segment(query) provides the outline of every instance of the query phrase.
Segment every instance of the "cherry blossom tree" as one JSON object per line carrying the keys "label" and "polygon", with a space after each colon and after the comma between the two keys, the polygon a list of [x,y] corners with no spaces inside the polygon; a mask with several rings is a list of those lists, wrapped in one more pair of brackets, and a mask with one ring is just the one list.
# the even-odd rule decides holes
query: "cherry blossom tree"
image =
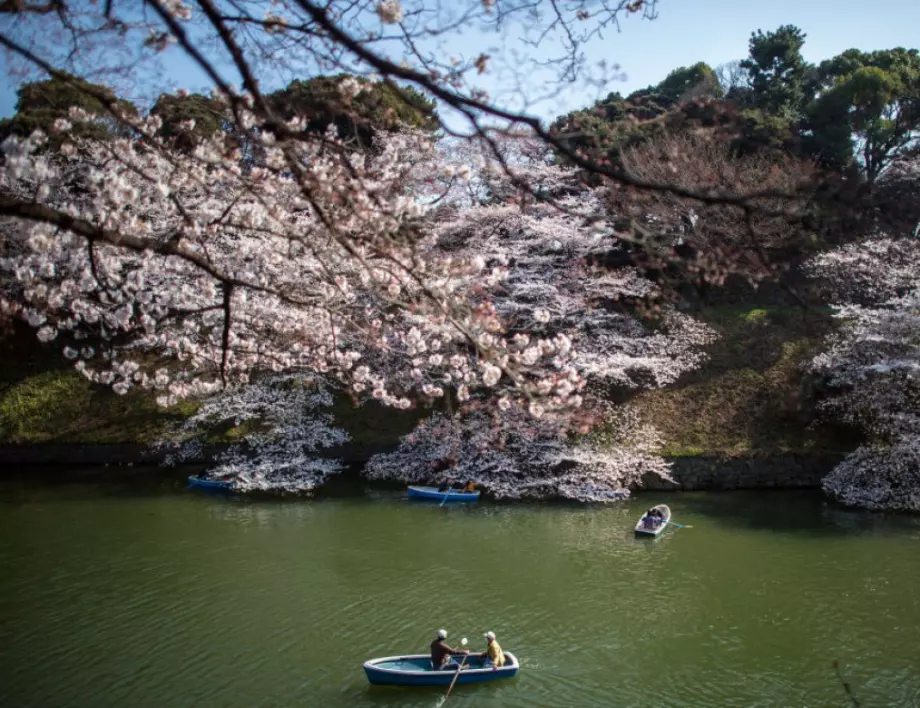
{"label": "cherry blossom tree", "polygon": [[471,480],[485,487],[490,495],[503,500],[559,498],[585,502],[610,502],[628,498],[630,485],[640,484],[644,475],[652,474],[669,479],[669,464],[656,454],[658,442],[654,431],[640,425],[634,414],[619,410],[616,442],[574,437],[552,422],[531,420],[518,410],[497,414],[481,407],[472,407],[466,414],[448,415],[438,413],[420,423],[416,430],[404,438],[396,451],[373,456],[364,469],[367,478],[395,480],[412,483]]}
{"label": "cherry blossom tree", "polygon": [[825,404],[825,411],[865,430],[868,440],[823,480],[824,490],[845,504],[876,509],[920,510],[920,414],[920,349],[917,336],[920,331],[920,242],[913,238],[894,239],[879,237],[819,256],[812,262],[812,273],[823,278],[844,303],[835,308],[841,326],[831,337],[826,350],[812,361],[812,370],[827,377],[828,384],[840,392]]}
{"label": "cherry blossom tree", "polygon": [[344,468],[341,461],[320,452],[347,442],[348,434],[336,425],[332,414],[333,396],[320,380],[288,375],[270,375],[248,384],[229,388],[209,398],[158,447],[169,451],[165,463],[169,465],[200,457],[203,441],[207,434],[221,425],[250,426],[251,430],[240,441],[218,456],[209,472],[212,476],[229,479],[238,491],[277,490],[292,492],[310,492]]}
{"label": "cherry blossom tree", "polygon": [[[588,80],[581,49],[625,15],[654,16],[654,1],[536,3],[517,1],[433,4],[420,0],[322,3],[283,0],[268,10],[260,3],[208,0],[102,4],[80,0],[73,3],[19,3],[0,22],[0,43],[13,61],[86,93],[131,135],[103,142],[65,140],[58,152],[42,152],[42,135],[7,142],[0,184],[0,215],[16,219],[3,225],[17,255],[4,265],[15,280],[5,300],[38,328],[42,340],[60,339],[62,350],[93,378],[123,392],[136,385],[157,389],[166,404],[188,395],[205,395],[264,370],[330,372],[359,393],[365,390],[388,405],[407,408],[414,398],[442,398],[446,386],[490,389],[513,404],[555,413],[579,407],[585,372],[569,363],[577,354],[563,323],[548,336],[522,331],[521,311],[512,338],[492,296],[505,271],[470,249],[460,258],[437,247],[438,229],[419,227],[427,210],[444,196],[426,192],[418,174],[442,174],[431,137],[406,132],[382,137],[372,150],[354,154],[333,134],[317,136],[303,115],[287,121],[263,89],[263,81],[347,70],[366,80],[337,80],[335,115],[343,115],[370,82],[382,82],[397,101],[401,85],[422,93],[455,121],[437,118],[445,133],[465,137],[504,172],[513,190],[568,211],[576,198],[527,184],[500,153],[497,137],[527,135],[566,158],[576,168],[647,191],[668,190],[705,203],[747,204],[750,195],[658,182],[573,152],[526,109],[528,96],[489,96],[478,77],[512,56],[451,56],[436,50],[472,23],[521,38],[530,49],[512,60],[556,81]],[[161,140],[157,115],[140,118],[123,110],[114,93],[94,88],[100,70],[118,86],[157,74],[157,60],[176,50],[208,80],[228,119],[246,142],[218,135],[181,154]],[[58,119],[54,129],[66,137],[87,116],[76,110],[70,120]],[[597,307],[598,326],[627,326],[630,321]],[[460,164],[447,182],[451,191],[471,170]]]}
{"label": "cherry blossom tree", "polygon": [[909,234],[915,237],[920,236],[920,199],[916,198],[920,190],[920,145],[916,145],[893,159],[873,185],[873,198],[876,218],[882,222],[884,231],[895,234]]}
{"label": "cherry blossom tree", "polygon": [[[582,476],[554,486],[560,494],[592,498],[594,488],[614,492],[632,479],[618,461],[607,465],[564,431],[589,427],[596,408],[611,388],[663,386],[700,364],[712,331],[672,307],[658,305],[659,287],[633,268],[605,269],[604,256],[627,238],[608,222],[610,185],[783,218],[789,184],[714,185],[634,172],[571,147],[530,110],[536,100],[554,100],[561,87],[605,78],[585,64],[583,50],[626,15],[654,17],[654,0],[428,2],[424,0],[281,0],[270,7],[248,0],[149,0],[145,3],[77,1],[15,4],[0,20],[0,43],[16,68],[37,71],[87,93],[122,129],[103,142],[79,137],[73,127],[93,118],[78,110],[54,123],[55,151],[41,133],[7,140],[0,172],[3,288],[0,312],[12,312],[32,323],[42,341],[56,343],[84,374],[122,394],[136,386],[156,391],[162,404],[234,391],[271,373],[303,378],[321,375],[360,398],[366,395],[396,409],[441,400],[473,406],[450,425],[477,415],[523,416],[558,444],[553,469],[565,468],[564,456],[587,476],[588,459],[607,471],[597,479]],[[306,115],[290,118],[270,97],[275,84],[343,72],[360,79],[336,77],[332,115],[346,118],[367,86],[383,86],[396,101],[405,86],[438,106],[418,124],[440,125],[440,136],[397,129],[374,135],[368,150],[354,151],[333,131],[317,135]],[[169,130],[196,134],[181,152],[164,140],[160,118],[126,113],[113,94],[93,87],[103,75],[120,88],[146,86],[158,94],[159,62],[177,52],[213,87],[213,108],[237,133],[201,137],[187,121]],[[450,40],[475,24],[521,50],[465,54],[446,50]],[[232,466],[240,479],[267,479],[267,470],[233,457]],[[659,466],[640,455],[631,464],[634,471]],[[572,167],[564,171],[546,157],[550,150]],[[291,429],[281,413],[268,428]],[[509,90],[490,95],[486,79]],[[655,317],[637,317],[638,304]]]}
{"label": "cherry blossom tree", "polygon": [[[600,93],[610,79],[620,77],[619,68],[603,61],[593,65],[586,60],[588,46],[603,43],[623,18],[656,18],[657,0],[575,0],[563,3],[546,0],[485,0],[438,4],[427,0],[333,0],[321,4],[307,0],[278,0],[269,7],[251,0],[153,0],[149,2],[77,0],[70,2],[18,2],[0,13],[0,43],[16,75],[42,74],[72,85],[103,106],[117,120],[124,118],[116,100],[90,83],[102,79],[132,96],[153,98],[173,88],[165,60],[180,60],[212,87],[228,107],[228,120],[245,130],[254,125],[283,145],[297,140],[298,133],[289,129],[271,91],[286,82],[343,73],[385,84],[387,94],[404,101],[407,108],[419,109],[418,96],[436,102],[438,115],[418,116],[442,127],[445,132],[488,145],[493,132],[528,131],[570,163],[600,179],[651,192],[666,191],[707,204],[727,204],[760,210],[756,195],[763,191],[779,197],[778,189],[754,187],[752,193],[705,184],[673,184],[673,180],[634,174],[601,155],[574,148],[540,120],[539,111],[558,106],[569,87],[596,86]],[[496,42],[487,52],[464,52],[462,35],[471,28]],[[334,115],[347,119],[349,100],[330,99]],[[23,212],[8,205],[4,212]],[[286,154],[296,160],[299,150]]]}
{"label": "cherry blossom tree", "polygon": [[[449,202],[435,217],[439,248],[461,257],[482,253],[486,268],[500,268],[505,274],[493,289],[483,294],[492,310],[506,323],[507,335],[518,345],[511,361],[527,368],[539,361],[543,341],[561,342],[571,356],[555,378],[543,378],[534,393],[550,393],[569,400],[577,397],[581,416],[561,418],[544,396],[531,400],[529,424],[507,398],[499,397],[497,413],[484,412],[475,391],[469,404],[455,415],[438,414],[420,424],[394,453],[373,458],[366,471],[370,478],[393,478],[409,482],[436,481],[439,475],[475,479],[499,498],[558,496],[585,501],[621,499],[647,472],[667,476],[667,466],[634,419],[626,426],[625,410],[598,415],[611,389],[660,388],[704,361],[704,345],[713,340],[713,330],[669,306],[659,307],[656,318],[640,319],[637,305],[658,299],[657,286],[632,267],[608,271],[600,263],[605,252],[619,243],[603,208],[604,190],[584,187],[575,171],[559,168],[535,148],[504,157],[513,179],[504,171],[483,173],[482,186],[489,199],[463,207]],[[630,433],[604,445],[584,435],[610,416],[619,418],[619,429]],[[472,397],[468,386],[456,389],[461,404]]]}
{"label": "cherry blossom tree", "polygon": [[[681,374],[698,366],[705,358],[702,347],[713,339],[714,331],[689,316],[657,303],[663,293],[634,267],[612,269],[604,266],[604,255],[622,243],[605,210],[605,189],[584,187],[577,171],[558,167],[534,146],[515,159],[511,180],[503,172],[485,171],[488,194],[503,196],[465,209],[447,209],[437,216],[438,246],[467,259],[478,253],[486,259],[486,267],[501,268],[507,273],[491,294],[491,304],[521,349],[514,357],[526,366],[539,360],[539,343],[529,341],[536,336],[563,338],[575,350],[572,366],[579,379],[571,378],[573,387],[580,388],[580,380],[595,384],[598,391],[610,386],[629,388],[658,387],[674,382]],[[640,308],[655,314],[642,320],[635,315]]]}
{"label": "cherry blossom tree", "polygon": [[[201,143],[191,156],[171,151],[156,136],[157,116],[136,124],[145,139],[64,145],[63,155],[35,154],[42,135],[8,139],[0,187],[10,196],[37,199],[8,231],[12,255],[1,262],[16,284],[14,293],[43,342],[62,336],[64,354],[91,378],[123,393],[137,385],[158,390],[167,404],[189,395],[205,395],[264,370],[330,372],[358,393],[367,391],[387,405],[408,408],[412,397],[438,398],[453,387],[462,401],[477,386],[494,390],[506,404],[526,405],[535,416],[579,408],[587,374],[627,381],[630,368],[644,368],[661,385],[700,360],[696,349],[709,335],[688,318],[666,311],[659,333],[640,335],[633,321],[608,307],[610,301],[653,294],[654,287],[631,272],[607,273],[590,265],[589,258],[609,246],[598,192],[580,190],[573,173],[548,165],[545,157],[498,171],[487,163],[481,181],[494,195],[506,191],[501,203],[467,208],[462,197],[445,201],[443,210],[426,220],[432,181],[419,176],[449,172],[448,190],[472,174],[469,165],[436,169],[432,163],[441,157],[428,137],[409,132],[390,137],[374,155],[341,150],[332,135],[296,143],[302,150],[294,175],[282,171],[292,160],[268,135],[263,138],[263,164],[246,169],[226,160],[227,143],[218,138]],[[547,203],[533,198],[535,190],[548,195],[564,189],[572,193]],[[585,345],[583,362],[575,366],[579,342]],[[78,344],[92,336],[97,346]]]}
{"label": "cherry blossom tree", "polygon": [[[302,150],[294,175],[285,173],[291,158],[266,135],[263,140],[264,164],[247,169],[225,159],[226,144],[218,138],[202,143],[190,157],[172,152],[156,138],[157,117],[137,126],[146,139],[74,145],[61,156],[34,153],[42,138],[8,139],[0,186],[9,196],[39,200],[18,210],[25,217],[7,229],[13,255],[2,262],[16,284],[13,293],[44,342],[62,336],[64,354],[93,379],[124,393],[135,384],[161,391],[165,404],[189,395],[205,395],[260,370],[331,372],[360,392],[366,389],[386,405],[409,408],[411,396],[443,397],[443,390],[427,380],[399,377],[407,357],[440,371],[453,370],[448,382],[506,390],[516,400],[554,393],[541,381],[571,358],[571,344],[564,339],[535,340],[539,356],[522,368],[514,357],[523,344],[496,336],[504,326],[485,300],[472,304],[467,293],[496,285],[502,269],[486,270],[482,255],[446,256],[434,247],[435,235],[420,227],[427,199],[412,172],[430,173],[436,153],[429,138],[411,133],[395,135],[373,155],[342,150],[331,135],[296,143]],[[577,407],[578,401],[555,395],[554,408]],[[92,335],[100,343],[97,347],[77,345]],[[429,160],[405,160],[405,155],[427,155]],[[153,367],[150,357],[163,359],[164,366]]]}
{"label": "cherry blossom tree", "polygon": [[236,148],[219,136],[202,142],[191,154],[173,151],[157,137],[158,117],[152,116],[135,125],[142,138],[65,144],[61,154],[35,153],[42,136],[8,139],[0,187],[13,198],[34,199],[23,218],[7,224],[8,253],[0,262],[13,284],[6,299],[18,303],[43,342],[59,341],[64,355],[90,378],[124,394],[134,386],[154,389],[166,405],[188,396],[204,397],[269,372],[328,374],[357,396],[369,395],[386,405],[407,409],[415,399],[490,397],[500,410],[523,407],[533,419],[553,419],[563,426],[583,405],[611,387],[663,386],[703,361],[702,347],[713,337],[711,330],[671,308],[662,308],[654,322],[644,323],[630,313],[630,302],[654,300],[657,288],[633,269],[606,270],[596,262],[618,241],[606,222],[602,189],[585,189],[574,171],[554,166],[539,145],[521,141],[495,148],[497,159],[443,164],[446,155],[427,136],[405,131],[388,137],[372,154],[345,150],[331,133],[295,143],[303,151],[297,162],[268,135],[261,136],[261,162],[246,167],[227,159],[226,150]]}
{"label": "cherry blossom tree", "polygon": [[[9,139],[1,186],[7,194],[38,199],[29,209],[39,220],[20,222],[9,232],[25,255],[4,262],[15,280],[30,323],[41,326],[39,338],[48,342],[62,332],[69,334],[65,355],[77,359],[72,341],[95,335],[103,344],[101,371],[81,365],[96,380],[113,385],[119,394],[137,384],[161,390],[170,402],[181,396],[211,392],[258,369],[281,370],[298,368],[349,370],[358,356],[348,346],[356,337],[385,342],[385,325],[396,317],[383,311],[408,284],[410,290],[420,287],[398,264],[412,252],[374,254],[391,234],[422,212],[413,195],[395,194],[407,168],[396,156],[411,143],[417,151],[431,148],[405,135],[378,154],[372,168],[363,155],[335,154],[333,140],[300,141],[299,173],[285,176],[276,169],[286,158],[265,138],[265,165],[246,170],[227,158],[219,138],[202,144],[191,159],[167,150],[153,135],[159,121],[154,116],[139,126],[148,140],[81,144],[58,156],[34,155],[41,134],[23,141]],[[130,356],[142,351],[179,361],[179,366],[147,372]],[[311,181],[311,198],[304,197],[299,183]],[[375,313],[367,288],[380,293]],[[83,348],[78,357],[99,360],[91,349]],[[381,318],[376,329],[369,327],[375,316]],[[352,199],[365,206],[345,207]],[[425,270],[410,262],[413,273]],[[350,242],[341,236],[352,229]]]}

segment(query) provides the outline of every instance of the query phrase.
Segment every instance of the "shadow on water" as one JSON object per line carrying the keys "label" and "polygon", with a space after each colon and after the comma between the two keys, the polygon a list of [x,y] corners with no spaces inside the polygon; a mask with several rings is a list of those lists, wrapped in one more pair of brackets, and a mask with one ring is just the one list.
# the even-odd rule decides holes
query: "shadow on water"
{"label": "shadow on water", "polygon": [[114,465],[110,467],[69,468],[65,467],[41,468],[27,467],[4,471],[0,480],[0,503],[11,504],[53,500],[60,501],[108,498],[141,498],[181,493],[188,485],[187,476],[200,472],[200,468],[168,468],[153,466],[140,466]]}
{"label": "shadow on water", "polygon": [[[156,483],[67,483],[56,489],[34,481],[21,487],[22,506],[0,516],[0,557],[10,569],[0,582],[6,642],[0,642],[0,704],[19,706],[208,706],[301,705],[325,708],[435,708],[443,703],[444,690],[370,687],[360,663],[373,656],[424,650],[434,628],[446,625],[454,637],[494,629],[507,650],[520,651],[522,673],[513,680],[454,688],[446,708],[631,707],[654,703],[657,708],[847,706],[847,685],[864,706],[918,706],[920,657],[914,635],[920,619],[912,578],[920,577],[920,518],[849,511],[828,502],[816,492],[639,493],[632,501],[603,507],[566,504],[409,504],[404,488],[357,484],[315,502],[303,497],[258,498],[185,488],[185,472],[174,471]],[[668,530],[658,538],[634,538],[633,529],[641,511],[660,501],[671,505],[675,521],[695,528]],[[123,493],[135,499],[81,503]]]}
{"label": "shadow on water", "polygon": [[[313,494],[301,492],[257,491],[241,494],[232,490],[198,487],[189,489],[188,476],[201,473],[204,467],[200,465],[169,466],[113,464],[109,466],[26,466],[4,470],[0,480],[0,503],[13,504],[54,499],[60,501],[106,498],[144,498],[188,493],[210,498],[237,501],[308,501],[314,499],[358,499],[366,496],[369,490],[367,480],[360,479],[352,468],[331,478],[325,487]],[[384,490],[404,489],[403,485],[379,485]]]}
{"label": "shadow on water", "polygon": [[[631,519],[623,528],[623,537],[651,548],[662,539],[633,539],[632,524],[643,509],[654,503],[666,503],[673,507],[675,522],[703,525],[707,523],[755,531],[830,537],[842,534],[868,534],[894,531],[920,531],[920,516],[906,514],[872,513],[844,507],[828,499],[818,490],[740,490],[717,492],[638,492],[631,501],[609,505],[586,505],[563,501],[500,503],[485,497],[476,504],[448,504],[441,507],[435,502],[415,501],[414,506],[428,506],[443,513],[461,513],[492,516],[508,514],[511,509],[533,511],[538,509],[581,510],[589,514],[597,510],[624,509]],[[103,498],[125,499],[188,494],[234,504],[252,504],[305,503],[313,501],[335,501],[347,503],[408,503],[404,484],[370,481],[361,477],[356,465],[333,477],[313,495],[271,492],[239,494],[229,490],[188,488],[187,475],[199,473],[199,467],[174,468],[112,465],[104,468],[23,468],[4,471],[0,486],[0,504],[5,506],[44,501],[72,501]]]}
{"label": "shadow on water", "polygon": [[409,687],[364,685],[355,692],[362,699],[377,706],[398,706],[402,708],[439,708],[443,705],[478,705],[489,699],[501,698],[501,694],[512,691],[521,679],[519,676],[507,680],[455,686],[451,692],[449,700],[445,700],[447,690],[443,687]]}
{"label": "shadow on water", "polygon": [[920,517],[908,514],[876,512],[872,513],[843,506],[829,499],[817,490],[800,491],[760,490],[711,493],[699,492],[678,493],[673,496],[672,508],[676,517],[687,516],[708,518],[719,524],[758,531],[825,536],[853,533],[862,534],[895,530],[920,530]]}

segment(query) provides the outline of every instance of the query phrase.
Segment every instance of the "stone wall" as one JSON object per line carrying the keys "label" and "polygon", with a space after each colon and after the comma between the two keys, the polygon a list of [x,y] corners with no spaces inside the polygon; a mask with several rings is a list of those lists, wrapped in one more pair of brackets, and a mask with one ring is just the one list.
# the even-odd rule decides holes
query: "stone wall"
{"label": "stone wall", "polygon": [[[740,489],[792,489],[819,488],[821,480],[841,460],[843,456],[798,455],[791,454],[766,457],[723,458],[716,456],[675,457],[671,459],[672,467],[671,474],[677,484],[647,474],[641,489],[659,491],[725,490]],[[61,470],[94,467],[159,465],[164,454],[144,445],[106,445],[48,444],[31,446],[0,446],[0,467],[12,473],[18,468],[57,468]],[[373,454],[390,450],[385,446],[373,447],[347,444],[326,453],[349,464],[361,465]],[[203,448],[201,459],[188,461],[191,465],[206,463],[227,446],[221,444]]]}
{"label": "stone wall", "polygon": [[[150,446],[141,444],[91,444],[69,443],[49,443],[36,445],[0,445],[0,465],[6,468],[25,467],[99,467],[111,465],[156,465],[162,462],[166,452],[154,450]],[[200,462],[208,462],[224,446],[205,446]]]}
{"label": "stone wall", "polygon": [[[142,444],[110,444],[50,443],[37,445],[0,445],[0,466],[7,467],[69,467],[99,467],[109,465],[161,465],[167,451]],[[363,463],[374,453],[391,451],[393,446],[372,446],[347,444],[324,451],[327,456],[341,459],[347,463]],[[209,462],[218,454],[228,448],[228,444],[203,445],[199,458],[187,461],[191,464],[200,464]]]}
{"label": "stone wall", "polygon": [[796,489],[819,488],[821,479],[842,460],[842,456],[788,454],[765,457],[724,458],[715,456],[676,457],[670,460],[672,464],[671,475],[677,484],[663,480],[656,476],[648,475],[643,480],[643,489],[661,491],[723,490],[742,489]]}

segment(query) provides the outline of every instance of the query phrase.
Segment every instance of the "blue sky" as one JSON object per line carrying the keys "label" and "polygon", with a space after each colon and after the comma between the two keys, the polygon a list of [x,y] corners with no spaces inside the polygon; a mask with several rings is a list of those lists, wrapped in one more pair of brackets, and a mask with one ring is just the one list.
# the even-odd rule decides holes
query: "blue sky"
{"label": "blue sky", "polygon": [[[867,50],[891,48],[898,46],[917,47],[920,42],[920,3],[916,0],[892,0],[882,3],[859,0],[750,0],[744,3],[733,0],[659,0],[659,18],[653,22],[628,22],[620,34],[611,40],[610,53],[630,76],[625,89],[632,90],[660,81],[673,68],[704,61],[713,66],[735,59],[745,58],[750,33],[756,29],[771,30],[785,24],[794,24],[808,35],[802,52],[807,60],[817,62],[852,47]],[[593,48],[598,57],[606,53]]]}
{"label": "blue sky", "polygon": [[[659,0],[659,17],[651,23],[630,16],[622,24],[622,32],[609,32],[602,41],[594,41],[587,52],[592,63],[602,60],[618,64],[627,79],[611,83],[602,94],[615,89],[625,93],[659,82],[674,68],[704,61],[713,66],[746,56],[749,34],[756,29],[772,30],[783,24],[795,24],[806,32],[807,38],[803,53],[809,61],[817,62],[852,47],[864,50],[917,46],[920,36],[920,0],[890,0],[884,3],[869,3],[864,0],[762,0],[744,3],[733,0]],[[575,84],[560,98],[532,107],[535,113],[547,118],[587,105],[599,96],[596,88]],[[189,60],[177,55],[167,60],[167,70],[176,88],[199,90],[209,85],[204,76]],[[457,39],[451,48],[470,57],[497,44],[494,36],[469,33]],[[16,98],[14,85],[5,84],[0,92],[0,115],[7,116],[13,112]],[[488,88],[497,90],[496,77],[485,81]]]}

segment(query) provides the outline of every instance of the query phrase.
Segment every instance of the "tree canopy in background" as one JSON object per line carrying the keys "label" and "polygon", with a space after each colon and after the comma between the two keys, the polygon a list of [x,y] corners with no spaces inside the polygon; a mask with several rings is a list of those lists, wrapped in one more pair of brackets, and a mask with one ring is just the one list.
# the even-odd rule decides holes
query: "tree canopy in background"
{"label": "tree canopy in background", "polygon": [[202,138],[206,138],[229,129],[232,117],[224,103],[212,97],[199,94],[162,94],[151,109],[150,114],[159,118],[162,122],[158,132],[160,137],[172,143],[176,149],[187,152],[195,148]]}
{"label": "tree canopy in background", "polygon": [[844,168],[856,162],[869,182],[874,182],[898,155],[916,144],[920,133],[920,55],[916,49],[897,49],[867,52],[852,49],[822,63],[813,70],[816,96],[805,108],[809,151],[825,164],[838,168]]}
{"label": "tree canopy in background", "polygon": [[798,28],[791,25],[785,25],[772,32],[755,31],[749,40],[749,56],[740,62],[740,67],[746,71],[750,88],[747,103],[752,107],[793,122],[798,119],[806,99],[805,79],[809,68],[801,53],[805,40],[805,34]]}
{"label": "tree canopy in background", "polygon": [[[285,120],[304,119],[306,131],[323,134],[332,126],[343,143],[361,149],[369,149],[375,135],[412,127],[432,131],[438,126],[434,102],[410,87],[400,87],[394,84],[369,81],[361,77],[340,74],[292,81],[285,87],[267,95],[267,100],[276,113]],[[203,138],[219,132],[244,133],[234,123],[234,116],[225,103],[213,97],[199,94],[161,94],[150,112],[163,121],[159,133],[166,140],[172,140],[179,149],[190,150]]]}
{"label": "tree canopy in background", "polygon": [[618,163],[623,150],[667,133],[681,132],[695,126],[717,126],[725,123],[724,107],[711,105],[712,99],[719,100],[725,94],[714,69],[701,62],[692,66],[675,69],[661,83],[634,92],[625,97],[617,92],[611,93],[590,108],[573,112],[556,119],[551,128],[566,147],[596,159]]}
{"label": "tree canopy in background", "polygon": [[623,97],[614,92],[590,108],[576,111],[558,119],[554,125],[565,144],[586,154],[618,161],[623,150],[662,134],[715,126],[729,127],[738,153],[775,152],[815,159],[823,166],[839,172],[855,170],[869,183],[875,182],[891,161],[916,144],[920,130],[920,60],[916,49],[897,48],[866,53],[853,48],[813,66],[801,54],[807,35],[795,26],[785,25],[770,33],[759,30],[751,34],[748,57],[713,69],[703,63],[677,69],[658,84]]}
{"label": "tree canopy in background", "polygon": [[332,77],[322,76],[304,80],[296,80],[267,96],[269,103],[283,119],[288,120],[298,117],[305,119],[309,130],[322,132],[333,125],[344,142],[361,148],[369,147],[376,132],[394,132],[407,127],[433,131],[439,126],[434,101],[411,87],[401,87],[391,83],[371,82],[364,78],[340,74]]}
{"label": "tree canopy in background", "polygon": [[104,104],[96,95],[100,95],[120,111],[136,116],[139,112],[133,103],[116,95],[112,89],[68,74],[63,74],[45,80],[22,84],[17,91],[18,97],[15,116],[0,121],[0,141],[11,135],[27,138],[35,129],[51,135],[55,120],[66,119],[72,107],[77,107],[89,113],[97,115],[99,119],[81,124],[78,128],[77,137],[104,138],[127,133],[125,126],[109,117]]}

